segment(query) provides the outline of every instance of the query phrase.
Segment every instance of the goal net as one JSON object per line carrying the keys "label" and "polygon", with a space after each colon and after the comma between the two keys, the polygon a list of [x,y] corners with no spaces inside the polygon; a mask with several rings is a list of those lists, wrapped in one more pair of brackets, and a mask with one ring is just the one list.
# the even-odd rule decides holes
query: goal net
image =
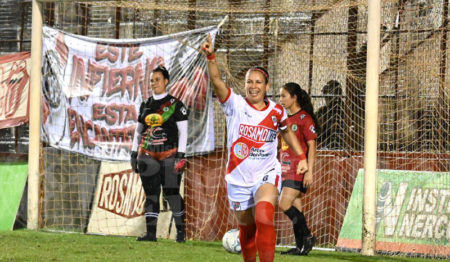
{"label": "goal net", "polygon": [[[363,167],[365,121],[378,121],[378,169],[439,172],[441,184],[420,189],[423,201],[443,205],[446,211],[437,217],[447,221],[438,225],[438,220],[428,222],[436,233],[430,233],[423,218],[416,220],[422,213],[409,216],[410,226],[416,223],[425,224],[415,230],[424,234],[403,234],[393,241],[432,246],[424,255],[434,257],[445,255],[450,237],[448,227],[449,158],[450,86],[448,0],[382,1],[381,24],[379,110],[378,119],[365,119],[365,100],[367,37],[367,2],[354,0],[322,0],[300,1],[289,0],[213,1],[200,0],[114,1],[42,1],[45,26],[65,32],[94,39],[115,39],[119,43],[134,39],[165,36],[220,25],[215,38],[216,58],[227,85],[240,94],[244,94],[244,79],[247,69],[252,66],[262,66],[268,69],[271,81],[270,98],[278,102],[280,86],[288,82],[296,82],[310,94],[321,128],[318,140],[318,153],[313,175],[314,181],[307,194],[303,197],[304,211],[309,227],[318,240],[317,246],[334,248],[337,243],[359,170]],[[43,140],[42,154],[40,227],[46,229],[87,232],[95,205],[96,187],[108,180],[103,177],[117,175],[118,184],[124,176],[131,186],[135,178],[125,160],[120,167],[94,156],[69,148],[55,147],[57,134],[47,133]],[[188,152],[189,167],[184,174],[184,195],[186,206],[188,239],[219,240],[226,231],[238,227],[228,206],[224,177],[227,156],[225,117],[213,97],[209,107],[213,130],[199,135],[213,146],[207,150]],[[294,243],[291,221],[277,209],[275,220],[278,245],[290,245]],[[195,126],[204,123],[205,100],[193,99],[189,105],[192,112],[190,122]],[[97,222],[115,230],[101,233],[134,235],[140,232],[118,232],[127,222],[116,222],[106,216]],[[198,42],[187,42],[176,37],[169,37],[187,50],[199,50]],[[195,97],[208,99],[213,96],[209,90],[197,93]],[[43,94],[48,103],[53,96],[64,95],[64,86],[59,93]],[[70,76],[52,70],[53,77],[63,79]],[[52,125],[69,126],[72,122],[55,120]],[[50,68],[42,76],[51,83],[56,79],[48,78]],[[139,212],[139,194],[133,201]],[[69,54],[68,63],[74,63],[73,54]],[[163,209],[170,211],[170,206],[163,204]],[[200,92],[195,87],[187,92]],[[409,196],[413,194],[410,189],[404,192]],[[401,173],[392,175],[399,180]],[[436,208],[427,212],[441,212]],[[47,137],[55,138],[51,144]],[[90,65],[85,61],[85,71]],[[378,192],[384,188],[380,183]],[[58,42],[58,34],[53,41]]]}

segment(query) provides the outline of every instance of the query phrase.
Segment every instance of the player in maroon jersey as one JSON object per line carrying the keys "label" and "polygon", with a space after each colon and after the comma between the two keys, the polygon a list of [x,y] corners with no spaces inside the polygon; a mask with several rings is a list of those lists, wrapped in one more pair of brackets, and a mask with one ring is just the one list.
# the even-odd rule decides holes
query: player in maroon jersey
{"label": "player in maroon jersey", "polygon": [[301,144],[303,151],[307,154],[308,166],[308,170],[303,174],[297,174],[295,168],[298,162],[298,158],[295,152],[282,140],[280,156],[280,160],[282,167],[282,190],[279,205],[284,212],[293,222],[294,233],[296,242],[296,247],[280,254],[301,255],[307,255],[311,250],[315,241],[306,223],[305,217],[302,211],[302,205],[300,199],[302,193],[306,193],[307,189],[311,184],[313,180],[313,168],[316,151],[316,143],[318,124],[309,95],[297,84],[290,82],[284,85],[280,92],[280,103],[288,110],[289,116],[287,121],[289,129],[293,131]]}
{"label": "player in maroon jersey", "polygon": [[278,132],[298,155],[299,160],[296,169],[299,174],[307,171],[306,157],[293,133],[286,126],[287,115],[285,109],[280,105],[267,98],[266,93],[270,86],[268,72],[262,67],[253,67],[248,70],[245,79],[246,98],[234,93],[223,81],[218,67],[216,63],[210,36],[208,41],[202,45],[202,50],[207,56],[209,75],[216,94],[226,117],[227,125],[227,146],[229,151],[226,175],[228,199],[239,225],[239,237],[244,261],[256,261],[257,252],[261,262],[271,262],[274,258],[276,235],[273,221],[275,207],[281,187],[281,166],[277,158]]}

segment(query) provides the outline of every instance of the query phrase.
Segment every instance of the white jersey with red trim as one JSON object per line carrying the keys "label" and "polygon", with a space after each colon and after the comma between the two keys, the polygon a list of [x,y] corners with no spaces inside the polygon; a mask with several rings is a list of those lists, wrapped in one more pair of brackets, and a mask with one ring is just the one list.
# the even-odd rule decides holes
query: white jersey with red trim
{"label": "white jersey with red trim", "polygon": [[252,186],[257,183],[266,172],[274,168],[281,167],[277,157],[277,145],[278,141],[277,136],[278,132],[286,128],[287,113],[281,105],[277,104],[269,99],[267,99],[267,105],[264,109],[259,110],[254,107],[245,99],[241,96],[236,94],[229,88],[229,93],[226,99],[221,101],[221,106],[226,116],[227,126],[227,144],[229,152],[228,157],[227,170],[225,178],[228,183],[243,186]]}

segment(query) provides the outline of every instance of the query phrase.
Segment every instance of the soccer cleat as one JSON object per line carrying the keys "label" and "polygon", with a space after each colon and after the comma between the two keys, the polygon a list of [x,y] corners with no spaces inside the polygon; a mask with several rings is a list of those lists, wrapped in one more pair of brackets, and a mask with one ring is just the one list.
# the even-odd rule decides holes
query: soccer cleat
{"label": "soccer cleat", "polygon": [[303,248],[301,252],[301,255],[308,255],[308,254],[312,249],[316,241],[316,238],[314,236],[310,235],[311,236],[305,237],[303,239]]}
{"label": "soccer cleat", "polygon": [[146,233],[146,235],[139,237],[135,240],[140,241],[146,241],[157,242],[156,236],[152,235],[147,235]]}
{"label": "soccer cleat", "polygon": [[301,249],[300,249],[296,247],[294,248],[292,248],[286,251],[283,251],[279,254],[284,255],[302,255],[302,253]]}

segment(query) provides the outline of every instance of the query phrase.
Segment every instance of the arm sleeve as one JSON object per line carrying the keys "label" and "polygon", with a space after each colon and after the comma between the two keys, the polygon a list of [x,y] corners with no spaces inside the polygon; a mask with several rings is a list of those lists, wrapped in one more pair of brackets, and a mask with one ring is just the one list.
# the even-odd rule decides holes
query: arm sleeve
{"label": "arm sleeve", "polygon": [[306,141],[314,140],[318,137],[317,136],[314,122],[312,118],[308,116],[305,120],[305,124],[303,128],[303,134]]}
{"label": "arm sleeve", "polygon": [[138,122],[135,130],[132,147],[132,153],[134,150],[134,152],[138,151],[139,144],[141,140],[142,136],[142,134],[145,128],[143,124],[139,122]]}
{"label": "arm sleeve", "polygon": [[280,130],[286,130],[288,124],[287,122],[288,116],[286,111],[284,107],[281,107],[282,113],[282,115],[280,121]]}
{"label": "arm sleeve", "polygon": [[143,123],[145,123],[145,121],[143,117],[143,113],[145,106],[145,102],[142,102],[139,109],[138,114],[138,122]]}
{"label": "arm sleeve", "polygon": [[[237,107],[241,104],[245,103],[244,99],[239,95],[237,95],[233,92],[231,88],[228,88],[229,92],[228,95],[225,100],[221,101],[219,99],[220,105],[221,107],[226,116],[230,116],[234,114],[235,110],[239,110]],[[241,100],[243,101],[238,101]]]}
{"label": "arm sleeve", "polygon": [[186,120],[182,121],[180,121],[176,122],[178,130],[178,152],[186,153],[187,137],[187,133],[188,121]]}
{"label": "arm sleeve", "polygon": [[176,122],[178,122],[188,120],[189,112],[189,111],[181,101],[178,101],[176,106],[174,118]]}

